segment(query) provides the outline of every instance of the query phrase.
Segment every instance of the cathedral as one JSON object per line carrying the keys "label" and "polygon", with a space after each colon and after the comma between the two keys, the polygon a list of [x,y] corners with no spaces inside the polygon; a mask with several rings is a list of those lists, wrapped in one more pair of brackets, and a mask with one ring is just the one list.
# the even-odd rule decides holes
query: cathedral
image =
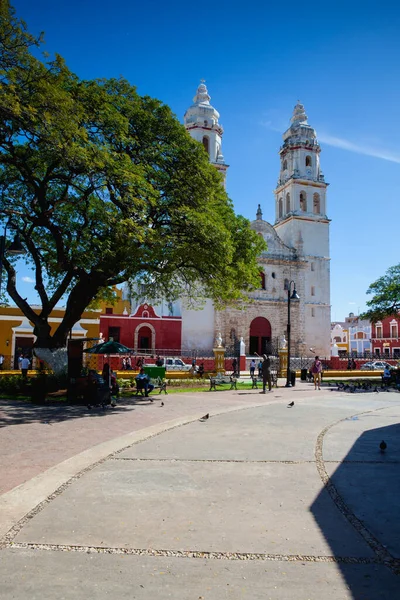
{"label": "cathedral", "polygon": [[[283,133],[283,142],[279,151],[280,167],[275,195],[275,224],[264,221],[261,206],[256,210],[256,217],[250,226],[266,240],[268,248],[259,258],[260,274],[260,288],[248,295],[252,301],[238,309],[228,308],[218,312],[210,300],[199,310],[189,309],[183,300],[172,303],[161,303],[153,307],[158,317],[169,317],[181,320],[181,350],[207,353],[212,349],[216,336],[220,333],[225,346],[230,346],[233,341],[243,338],[247,354],[275,352],[278,346],[285,345],[288,317],[288,297],[296,290],[298,298],[290,301],[291,335],[292,356],[330,356],[330,287],[329,220],[327,216],[326,193],[327,184],[320,166],[320,149],[315,130],[309,125],[303,104],[297,103],[294,109],[289,128]],[[203,145],[209,156],[210,161],[221,174],[225,184],[228,168],[222,152],[223,129],[219,121],[220,114],[210,103],[210,97],[205,83],[201,82],[191,105],[184,115],[184,124],[189,134]],[[149,347],[160,348],[154,336]],[[132,313],[138,312],[136,304],[132,309]]]}

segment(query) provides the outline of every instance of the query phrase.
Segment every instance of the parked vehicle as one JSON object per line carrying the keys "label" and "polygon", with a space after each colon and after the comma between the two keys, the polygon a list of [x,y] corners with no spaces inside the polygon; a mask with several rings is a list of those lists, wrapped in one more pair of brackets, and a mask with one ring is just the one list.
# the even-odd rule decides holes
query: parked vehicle
{"label": "parked vehicle", "polygon": [[166,357],[164,360],[164,367],[165,365],[167,371],[184,371],[189,372],[192,368],[191,364],[186,364],[179,358]]}
{"label": "parked vehicle", "polygon": [[392,367],[389,363],[382,361],[371,361],[364,364],[360,367],[360,370],[369,370],[373,371],[378,370],[384,370],[387,365],[389,368],[393,368]]}

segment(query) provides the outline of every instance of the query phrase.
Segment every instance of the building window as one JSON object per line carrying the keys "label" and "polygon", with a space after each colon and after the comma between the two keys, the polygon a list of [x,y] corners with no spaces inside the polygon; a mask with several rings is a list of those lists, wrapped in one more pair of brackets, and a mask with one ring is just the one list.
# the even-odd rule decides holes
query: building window
{"label": "building window", "polygon": [[289,213],[290,211],[290,195],[291,194],[287,193],[286,198],[286,213]]}
{"label": "building window", "polygon": [[379,348],[375,348],[374,353],[376,357],[379,357],[380,355],[380,350]]}
{"label": "building window", "polygon": [[393,348],[393,358],[398,359],[400,358],[400,348]]}
{"label": "building window", "polygon": [[109,334],[109,339],[111,339],[116,342],[120,342],[120,327],[109,327],[108,336]]}
{"label": "building window", "polygon": [[266,284],[265,273],[262,271],[260,271],[261,287],[262,290],[265,290],[266,288]]}
{"label": "building window", "polygon": [[311,271],[315,271],[315,263],[311,262]]}
{"label": "building window", "polygon": [[376,338],[382,338],[382,324],[377,324],[376,327]]}
{"label": "building window", "polygon": [[315,309],[313,308],[311,308],[311,317],[315,317]]}
{"label": "building window", "polygon": [[275,273],[275,271],[274,273],[273,271],[271,275],[274,280],[276,276]]}
{"label": "building window", "polygon": [[[336,336],[335,338],[334,336],[334,341],[337,343],[341,343],[342,341],[340,336]],[[313,308],[312,310],[314,310]]]}
{"label": "building window", "polygon": [[281,218],[282,218],[283,214],[283,205],[282,198],[279,199],[278,212],[278,217]]}
{"label": "building window", "polygon": [[320,214],[320,196],[318,193],[314,193],[313,198],[313,210],[314,214]]}
{"label": "building window", "polygon": [[283,165],[283,170],[287,170],[287,160],[284,160]]}
{"label": "building window", "polygon": [[315,296],[315,286],[311,286],[311,296]]}
{"label": "building window", "polygon": [[308,155],[309,156],[306,156],[305,162],[305,166],[307,167],[311,167],[312,165],[312,157]]}
{"label": "building window", "polygon": [[390,355],[390,348],[386,347],[383,350],[383,354],[387,356],[388,358]]}
{"label": "building window", "polygon": [[105,312],[105,314],[113,314],[113,308],[111,307],[106,307]]}
{"label": "building window", "polygon": [[300,210],[304,212],[308,211],[307,210],[307,203],[306,196],[305,192],[300,192]]}
{"label": "building window", "polygon": [[289,288],[289,280],[286,278],[284,281],[284,290],[288,290]]}
{"label": "building window", "polygon": [[204,136],[202,140],[203,146],[207,153],[208,155],[209,153],[209,140],[208,136]]}
{"label": "building window", "polygon": [[390,337],[393,338],[397,338],[398,336],[398,326],[397,322],[391,322],[390,327]]}
{"label": "building window", "polygon": [[208,122],[206,119],[204,122],[204,127],[208,127]]}

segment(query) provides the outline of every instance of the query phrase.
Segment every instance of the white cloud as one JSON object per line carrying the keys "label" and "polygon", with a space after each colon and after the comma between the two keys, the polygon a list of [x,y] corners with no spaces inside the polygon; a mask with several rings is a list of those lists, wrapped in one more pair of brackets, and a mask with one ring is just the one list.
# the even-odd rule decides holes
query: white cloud
{"label": "white cloud", "polygon": [[372,146],[367,144],[357,143],[348,140],[322,133],[318,135],[319,141],[331,146],[343,149],[351,152],[371,156],[400,164],[400,153],[393,152],[382,148]]}
{"label": "white cloud", "polygon": [[[400,164],[400,152],[388,150],[376,144],[372,144],[369,142],[363,143],[362,141],[358,142],[354,142],[347,139],[331,135],[327,133],[320,133],[317,128],[317,137],[319,141],[330,146],[346,150],[354,153],[361,154]],[[288,128],[288,124],[285,126],[282,118],[276,114],[278,112],[271,110],[264,113],[265,119],[260,122],[262,126],[272,131],[282,133]]]}
{"label": "white cloud", "polygon": [[23,282],[30,283],[35,283],[35,280],[28,276],[24,276],[21,278]]}

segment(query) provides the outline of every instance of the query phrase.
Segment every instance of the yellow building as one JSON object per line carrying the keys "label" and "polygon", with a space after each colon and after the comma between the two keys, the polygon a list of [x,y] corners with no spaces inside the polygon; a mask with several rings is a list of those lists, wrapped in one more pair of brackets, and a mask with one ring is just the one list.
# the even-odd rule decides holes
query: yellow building
{"label": "yellow building", "polygon": [[[33,333],[33,325],[23,314],[19,308],[14,306],[8,307],[0,306],[0,352],[4,357],[3,369],[18,369],[18,358],[23,352],[31,356],[34,342],[36,338]],[[85,311],[82,315],[81,319],[75,324],[70,333],[72,339],[95,338],[99,338],[100,316],[101,310],[94,311]],[[65,308],[57,308],[52,311],[49,321],[53,332],[62,320],[65,313]],[[41,306],[32,306],[32,308],[37,314],[41,311]]]}
{"label": "yellow building", "polygon": [[[18,369],[18,357],[23,353],[32,356],[32,349],[36,338],[33,333],[33,324],[26,318],[17,306],[0,306],[0,355],[4,355],[4,361],[2,365],[3,370],[10,369]],[[91,338],[95,340],[100,340],[100,318],[102,314],[125,314],[130,311],[130,305],[128,301],[122,300],[122,291],[114,287],[116,298],[114,304],[104,302],[100,304],[98,309],[88,310],[83,313],[80,320],[74,325],[70,333],[71,339],[84,339]],[[52,333],[64,317],[65,307],[54,308],[49,318]],[[41,312],[41,307],[33,305],[30,307],[37,313]]]}

